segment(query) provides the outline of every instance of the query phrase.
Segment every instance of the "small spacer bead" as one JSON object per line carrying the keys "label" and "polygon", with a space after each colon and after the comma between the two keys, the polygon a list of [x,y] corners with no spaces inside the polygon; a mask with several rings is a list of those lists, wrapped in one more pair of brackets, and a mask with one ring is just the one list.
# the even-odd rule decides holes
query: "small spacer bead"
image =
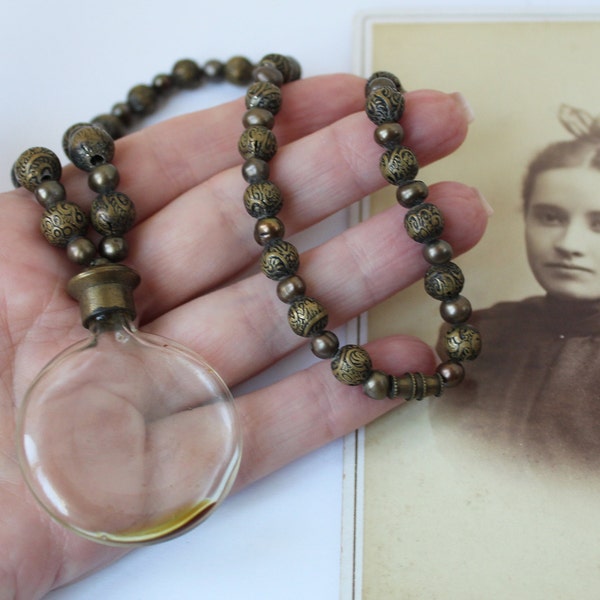
{"label": "small spacer bead", "polygon": [[417,180],[404,183],[397,188],[396,195],[397,200],[400,205],[406,208],[411,208],[423,202],[428,197],[428,187],[424,182]]}
{"label": "small spacer bead", "polygon": [[92,119],[91,124],[104,129],[110,136],[114,140],[121,138],[125,133],[125,128],[121,120],[113,114],[101,114]]}
{"label": "small spacer bead", "polygon": [[225,66],[223,62],[216,59],[211,59],[204,63],[203,68],[207,81],[214,82],[218,82],[222,81],[225,77]]}
{"label": "small spacer bead", "polygon": [[78,237],[69,241],[66,247],[66,253],[68,258],[73,262],[80,265],[89,265],[94,259],[96,255],[96,249],[93,243],[87,237]]}
{"label": "small spacer bead", "polygon": [[88,177],[88,185],[90,189],[98,193],[114,192],[120,181],[120,176],[116,167],[111,163],[107,163],[98,166],[91,170]]}
{"label": "small spacer bead", "polygon": [[243,177],[248,184],[262,183],[269,179],[270,171],[269,165],[266,161],[253,157],[246,160],[242,166],[242,173]]}
{"label": "small spacer bead", "polygon": [[367,351],[360,346],[351,344],[341,347],[334,357],[331,363],[331,367],[334,377],[339,381],[347,385],[354,386],[363,384],[368,378],[372,370],[372,361]]}
{"label": "small spacer bead", "polygon": [[277,297],[283,302],[288,304],[300,297],[304,296],[306,291],[306,285],[303,279],[297,275],[293,275],[278,282],[277,289]]}
{"label": "small spacer bead", "polygon": [[124,126],[130,125],[133,119],[133,113],[131,107],[125,102],[119,102],[114,104],[111,110],[111,114],[117,117],[122,122]]}
{"label": "small spacer bead", "polygon": [[260,66],[271,66],[281,73],[284,84],[292,80],[295,67],[289,57],[279,54],[271,53],[263,57],[259,63]]}
{"label": "small spacer bead", "polygon": [[368,96],[370,92],[370,87],[373,81],[380,78],[384,78],[391,81],[397,91],[401,92],[405,91],[398,77],[389,71],[381,70],[382,71],[377,71],[370,76],[365,85],[365,96]]}
{"label": "small spacer bead", "polygon": [[174,78],[170,75],[164,73],[160,73],[155,76],[152,80],[151,87],[155,90],[158,95],[164,96],[171,92],[175,85]]}
{"label": "small spacer bead", "polygon": [[247,85],[252,79],[253,64],[246,58],[241,56],[235,56],[228,60],[225,66],[224,71],[225,79],[229,82],[238,85]]}
{"label": "small spacer bead", "polygon": [[454,387],[459,385],[463,381],[465,374],[465,370],[463,366],[460,362],[452,361],[442,362],[437,368],[436,371],[442,379],[445,387]]}
{"label": "small spacer bead", "polygon": [[387,149],[393,149],[401,146],[404,139],[404,131],[402,127],[399,123],[383,123],[376,128],[374,132],[374,139],[377,144]]}
{"label": "small spacer bead", "polygon": [[127,258],[129,249],[127,241],[122,236],[109,236],[102,239],[99,244],[99,252],[102,257],[107,259],[112,262],[118,262]]}
{"label": "small spacer bead", "polygon": [[34,194],[39,204],[46,209],[52,206],[58,202],[64,202],[66,199],[66,192],[64,186],[59,181],[53,180],[44,181],[35,189]]}
{"label": "small spacer bead", "polygon": [[388,374],[378,370],[373,370],[363,385],[363,391],[370,398],[379,400],[387,398],[390,386],[390,378]]}
{"label": "small spacer bead", "polygon": [[284,79],[282,73],[272,65],[268,64],[264,64],[256,67],[253,71],[253,79],[257,82],[267,82],[280,87],[284,84]]}
{"label": "small spacer bead", "polygon": [[324,331],[328,322],[328,313],[324,306],[315,299],[308,297],[301,297],[294,300],[291,304],[288,310],[288,322],[292,330],[296,335],[304,337],[310,337],[318,335]]}
{"label": "small spacer bead", "polygon": [[440,305],[440,313],[444,321],[451,324],[458,324],[468,321],[472,313],[472,307],[470,302],[466,297],[459,295],[454,298],[444,300]]}
{"label": "small spacer bead", "polygon": [[447,241],[440,239],[434,239],[424,244],[422,251],[423,256],[428,263],[437,265],[449,262],[453,257],[453,251],[451,246]]}
{"label": "small spacer bead", "polygon": [[311,341],[311,351],[317,358],[324,359],[329,359],[334,357],[338,351],[339,347],[339,340],[336,334],[331,331],[324,331],[321,333],[313,337]]}
{"label": "small spacer bead", "polygon": [[275,239],[283,238],[285,233],[285,228],[283,222],[276,217],[265,217],[257,220],[255,224],[254,233],[254,238],[257,243],[262,246],[265,246]]}
{"label": "small spacer bead", "polygon": [[365,96],[367,97],[373,92],[378,90],[382,88],[391,88],[397,91],[402,91],[398,90],[393,80],[389,77],[379,76],[370,79],[366,85],[365,90]]}
{"label": "small spacer bead", "polygon": [[244,114],[242,119],[242,123],[245,128],[258,125],[271,129],[273,128],[275,121],[273,113],[265,108],[258,107],[254,107],[247,110]]}

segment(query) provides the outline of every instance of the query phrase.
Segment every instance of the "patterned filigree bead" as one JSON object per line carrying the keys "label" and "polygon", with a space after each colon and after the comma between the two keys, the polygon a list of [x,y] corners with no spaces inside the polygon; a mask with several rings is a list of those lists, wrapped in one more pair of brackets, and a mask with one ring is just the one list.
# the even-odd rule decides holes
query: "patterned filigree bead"
{"label": "patterned filigree bead", "polygon": [[250,184],[246,189],[243,197],[246,210],[254,218],[272,217],[278,214],[283,205],[283,198],[280,190],[275,184],[269,181]]}
{"label": "patterned filigree bead", "polygon": [[71,132],[66,142],[66,151],[67,155],[73,164],[80,169],[89,172],[99,165],[111,162],[114,155],[114,142],[110,135],[105,130],[100,127],[88,124],[71,127],[67,133]]}
{"label": "patterned filigree bead", "polygon": [[14,164],[13,171],[14,178],[19,185],[32,192],[45,181],[58,181],[62,173],[62,168],[59,160],[55,153],[48,149],[43,147],[32,147],[22,153]]}
{"label": "patterned filigree bead", "polygon": [[51,245],[62,248],[66,247],[72,239],[84,236],[88,228],[88,219],[86,215],[76,204],[68,202],[58,202],[45,210],[42,216],[40,226],[42,234]]}
{"label": "patterned filigree bead", "polygon": [[390,183],[394,185],[399,185],[415,178],[419,169],[418,163],[416,157],[412,151],[405,147],[402,147],[389,150],[383,153],[380,160],[380,170],[384,178]]}
{"label": "patterned filigree bead", "polygon": [[294,58],[280,54],[272,53],[264,56],[259,63],[261,65],[272,65],[282,74],[284,83],[296,80],[300,77],[301,73],[300,66]]}
{"label": "patterned filigree bead", "polygon": [[428,203],[422,203],[408,211],[404,219],[404,224],[407,234],[415,241],[421,243],[427,242],[436,239],[442,234],[444,227],[444,220],[442,214],[435,205]]}
{"label": "patterned filigree bead", "polygon": [[116,191],[103,194],[96,197],[92,203],[90,212],[92,225],[97,232],[105,236],[122,236],[131,229],[135,221],[136,214],[134,205],[127,195]]}
{"label": "patterned filigree bead", "polygon": [[297,335],[304,337],[308,337],[319,334],[326,328],[328,321],[328,315],[327,311],[317,300],[307,297],[303,297],[293,301],[288,310],[288,322],[293,332]]}
{"label": "patterned filigree bead", "polygon": [[369,119],[378,126],[387,123],[394,123],[400,119],[404,111],[405,103],[403,94],[390,87],[383,87],[370,93],[366,102],[366,113]]}
{"label": "patterned filigree bead", "polygon": [[354,386],[363,384],[368,378],[372,370],[372,362],[370,357],[366,350],[360,346],[356,345],[345,345],[339,349],[331,363],[331,367],[334,377],[339,381],[347,385]]}
{"label": "patterned filigree bead", "polygon": [[433,265],[426,271],[424,280],[425,290],[428,295],[437,300],[445,300],[452,299],[459,295],[462,290],[465,281],[463,273],[459,266],[451,262],[440,265]]}
{"label": "patterned filigree bead", "polygon": [[279,87],[273,83],[260,81],[254,83],[248,88],[245,101],[247,109],[258,108],[266,110],[275,115],[280,111],[282,100],[281,91]]}
{"label": "patterned filigree bead", "polygon": [[298,270],[300,261],[298,252],[294,245],[284,240],[278,239],[270,243],[263,251],[261,257],[261,268],[264,274],[270,279],[277,281],[295,274]]}
{"label": "patterned filigree bead", "polygon": [[245,159],[253,158],[258,158],[265,161],[269,161],[276,154],[277,148],[277,142],[275,136],[271,130],[263,126],[250,126],[241,135],[238,145],[238,149],[240,153]]}
{"label": "patterned filigree bead", "polygon": [[478,330],[469,324],[462,324],[454,327],[446,332],[445,337],[445,348],[449,358],[457,361],[474,360],[480,353],[482,344],[480,334]]}

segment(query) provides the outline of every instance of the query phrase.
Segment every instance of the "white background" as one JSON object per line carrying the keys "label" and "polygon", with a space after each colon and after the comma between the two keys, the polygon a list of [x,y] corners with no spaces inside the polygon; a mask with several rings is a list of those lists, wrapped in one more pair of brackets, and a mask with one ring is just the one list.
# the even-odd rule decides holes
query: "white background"
{"label": "white background", "polygon": [[[108,110],[134,83],[149,82],[155,73],[167,71],[178,58],[189,57],[200,61],[243,53],[254,60],[271,51],[294,55],[302,64],[305,75],[354,70],[354,24],[357,13],[397,13],[406,18],[417,15],[464,15],[470,18],[498,13],[504,16],[581,15],[600,9],[600,2],[570,0],[567,8],[558,0],[485,2],[478,0],[458,2],[426,0],[383,4],[367,0],[304,0],[294,3],[271,0],[218,1],[162,0],[105,0],[99,2],[3,0],[0,46],[0,189],[10,189],[9,170],[18,154],[27,147],[39,144],[59,149],[62,133],[69,125]],[[342,487],[342,443],[338,441],[286,468],[229,499],[216,515],[190,534],[168,543],[142,549],[90,578],[50,594],[51,600],[119,600],[194,599],[329,600],[339,597]],[[226,86],[190,94],[173,101],[160,116],[188,111],[241,95],[238,89]],[[269,381],[306,363],[304,353],[276,366],[264,376]],[[344,215],[330,221],[315,236],[330,235],[344,226]],[[410,48],[402,48],[399,40],[399,48],[410,61]]]}

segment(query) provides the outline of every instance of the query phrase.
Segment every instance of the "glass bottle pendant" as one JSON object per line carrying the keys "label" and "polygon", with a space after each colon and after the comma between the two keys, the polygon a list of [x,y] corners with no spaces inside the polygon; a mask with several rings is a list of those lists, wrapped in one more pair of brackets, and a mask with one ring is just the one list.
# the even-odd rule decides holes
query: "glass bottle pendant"
{"label": "glass bottle pendant", "polygon": [[91,268],[70,281],[70,292],[78,298],[90,337],[65,350],[46,366],[31,385],[21,406],[18,422],[18,454],[23,475],[34,496],[55,520],[84,537],[103,543],[117,545],[152,543],[180,535],[206,518],[226,496],[236,476],[241,456],[241,431],[230,391],[215,371],[190,350],[159,336],[138,331],[132,324],[131,289],[140,281],[136,273],[123,265],[109,264]]}

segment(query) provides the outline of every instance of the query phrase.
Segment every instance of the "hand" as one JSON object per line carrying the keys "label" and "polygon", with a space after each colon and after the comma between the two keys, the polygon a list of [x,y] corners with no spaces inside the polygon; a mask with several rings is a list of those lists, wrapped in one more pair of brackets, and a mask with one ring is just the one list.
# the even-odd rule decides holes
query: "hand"
{"label": "hand", "polygon": [[[127,262],[144,276],[136,295],[141,328],[176,340],[203,355],[232,388],[306,342],[288,329],[285,306],[276,297],[273,283],[261,274],[239,277],[257,258],[261,249],[252,239],[253,220],[246,214],[241,199],[246,185],[240,174],[241,159],[236,148],[244,105],[238,101],[153,126],[118,141],[115,162],[122,176],[119,188],[135,200],[139,221],[128,236],[131,251]],[[125,551],[82,540],[52,522],[37,505],[21,478],[14,447],[15,410],[29,385],[43,365],[71,343],[84,336],[76,303],[66,295],[66,281],[75,271],[61,251],[49,247],[37,229],[41,211],[29,192],[19,189],[0,197],[0,445],[0,598],[36,598],[114,560]],[[381,150],[372,139],[374,126],[364,116],[364,80],[342,75],[307,79],[284,87],[284,106],[277,118],[275,132],[281,149],[271,163],[272,175],[287,201],[281,215],[288,234],[301,231],[386,184],[377,167]],[[326,361],[237,400],[244,429],[244,456],[235,488],[240,488],[333,439],[346,434],[397,406],[400,402],[369,400],[360,390],[336,382]],[[402,209],[398,205],[302,255],[301,274],[310,292],[330,310],[330,328],[335,328],[423,276],[424,266],[419,247],[402,232]],[[403,124],[407,132],[406,143],[424,165],[452,152],[464,139],[468,122],[460,102],[454,97],[431,91],[409,93]],[[430,198],[442,209],[447,223],[445,236],[458,254],[472,247],[482,235],[487,217],[475,189],[448,182],[430,186]],[[369,351],[378,369],[431,371],[436,363],[433,351],[417,340],[397,336],[369,344]],[[92,197],[82,173],[67,168],[63,177],[69,198],[86,205]],[[208,322],[222,325],[201,331],[189,324]]]}

